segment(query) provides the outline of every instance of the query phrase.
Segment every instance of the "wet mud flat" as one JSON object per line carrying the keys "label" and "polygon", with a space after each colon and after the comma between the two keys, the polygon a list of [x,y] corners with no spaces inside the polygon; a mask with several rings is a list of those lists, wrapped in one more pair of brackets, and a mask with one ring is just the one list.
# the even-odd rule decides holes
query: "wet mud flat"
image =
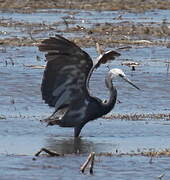
{"label": "wet mud flat", "polygon": [[[59,8],[76,9],[95,10],[128,10],[142,12],[146,10],[159,9],[170,9],[170,2],[167,0],[162,1],[160,0],[151,1],[153,0],[146,1],[140,0],[133,1],[135,0],[126,0],[122,2],[121,0],[90,0],[86,1],[76,0],[66,0],[62,1],[58,0],[47,0],[45,3],[41,1],[32,0],[28,1],[6,0],[1,0],[0,8],[4,8],[7,9],[12,8],[17,9],[21,11],[27,11],[31,12],[36,9],[39,8],[44,8],[42,9],[49,8]],[[19,9],[22,8],[21,10]]]}
{"label": "wet mud flat", "polygon": [[[0,123],[0,179],[4,180],[13,179],[97,179],[110,179],[110,177],[117,179],[139,179],[143,180],[158,179],[170,180],[170,174],[169,170],[170,162],[169,154],[170,150],[170,95],[169,91],[170,83],[170,74],[169,70],[170,56],[169,45],[170,41],[170,23],[169,21],[170,11],[162,8],[150,11],[140,11],[140,13],[119,8],[117,11],[92,11],[84,7],[85,10],[73,9],[39,9],[28,10],[31,8],[15,9],[16,4],[13,11],[1,9],[0,14]],[[101,118],[86,125],[82,132],[80,139],[74,141],[72,129],[56,127],[47,127],[39,121],[49,116],[54,111],[41,100],[40,86],[45,63],[43,54],[38,51],[36,44],[46,37],[53,36],[57,33],[64,36],[78,44],[94,58],[98,56],[96,49],[96,42],[98,42],[103,50],[115,49],[122,55],[109,64],[110,68],[115,67],[123,69],[130,79],[143,90],[137,91],[120,80],[113,81],[118,90],[118,101],[112,112]],[[107,99],[108,93],[104,83],[104,78],[109,69],[105,66],[101,66],[93,75],[91,81],[90,88],[93,94],[102,99]],[[94,167],[94,174],[90,176],[88,168],[83,175],[79,168],[83,164],[90,152],[96,152]],[[57,157],[50,157],[45,154],[38,157],[33,156],[42,148],[46,148],[55,151],[62,155]],[[122,62],[134,61],[140,64],[133,70]],[[3,4],[5,9],[5,0]]]}
{"label": "wet mud flat", "polygon": [[21,13],[15,12],[2,11],[2,15],[0,23],[1,28],[0,35],[0,44],[6,46],[33,46],[40,42],[43,38],[54,35],[57,33],[61,34],[67,37],[74,42],[82,47],[88,47],[95,46],[97,41],[103,48],[112,47],[116,47],[124,45],[136,45],[155,46],[153,45],[170,47],[169,40],[170,33],[169,24],[169,10],[147,11],[143,13],[130,12],[126,11],[88,11],[83,10],[51,9],[53,10],[45,9],[39,9],[34,12],[30,13]]}

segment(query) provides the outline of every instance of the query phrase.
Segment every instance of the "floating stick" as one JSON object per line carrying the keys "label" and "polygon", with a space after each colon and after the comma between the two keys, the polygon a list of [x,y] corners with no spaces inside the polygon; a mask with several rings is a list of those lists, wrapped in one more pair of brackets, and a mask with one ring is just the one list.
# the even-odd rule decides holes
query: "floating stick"
{"label": "floating stick", "polygon": [[45,152],[51,156],[60,156],[62,155],[54,151],[49,150],[45,148],[43,148],[35,154],[35,156],[39,156],[41,152]]}
{"label": "floating stick", "polygon": [[93,174],[93,172],[94,160],[95,152],[91,152],[88,157],[84,164],[82,165],[80,169],[83,174],[86,168],[90,162],[91,160],[90,169],[90,174]]}

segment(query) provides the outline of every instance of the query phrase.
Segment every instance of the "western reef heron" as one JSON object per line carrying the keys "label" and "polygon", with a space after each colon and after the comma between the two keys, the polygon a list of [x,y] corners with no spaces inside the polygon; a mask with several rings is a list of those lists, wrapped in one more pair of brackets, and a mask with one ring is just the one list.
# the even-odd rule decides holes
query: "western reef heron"
{"label": "western reef heron", "polygon": [[[110,50],[102,54],[93,62],[89,55],[74,43],[68,40],[61,36],[57,35],[55,37],[51,37],[42,41],[38,46],[40,51],[48,53],[45,55],[47,63],[45,68],[41,87],[42,97],[49,106],[55,107],[55,111],[48,119],[48,125],[58,125],[62,127],[74,127],[74,136],[78,137],[82,129],[87,122],[91,121],[100,117],[106,114],[112,110],[116,102],[117,95],[117,91],[115,86],[113,86],[112,80],[117,77],[120,77],[133,86],[138,89],[140,89],[129,80],[121,69],[114,68],[110,70],[106,76],[105,81],[106,87],[108,88],[110,95],[109,99],[105,101],[91,95],[89,89],[89,80],[94,69],[105,63],[109,60],[115,58],[115,56],[121,55],[115,51]],[[65,112],[61,117],[56,114],[61,111]]]}

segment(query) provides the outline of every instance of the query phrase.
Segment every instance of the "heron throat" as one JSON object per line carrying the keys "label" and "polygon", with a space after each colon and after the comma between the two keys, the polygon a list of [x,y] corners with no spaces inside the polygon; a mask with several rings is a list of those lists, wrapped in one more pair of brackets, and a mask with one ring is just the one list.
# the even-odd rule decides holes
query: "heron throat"
{"label": "heron throat", "polygon": [[112,110],[115,105],[117,98],[117,91],[115,86],[113,86],[112,79],[109,75],[109,73],[107,77],[106,75],[105,82],[107,89],[108,87],[109,93],[109,99],[104,103],[105,109],[105,114],[106,114]]}

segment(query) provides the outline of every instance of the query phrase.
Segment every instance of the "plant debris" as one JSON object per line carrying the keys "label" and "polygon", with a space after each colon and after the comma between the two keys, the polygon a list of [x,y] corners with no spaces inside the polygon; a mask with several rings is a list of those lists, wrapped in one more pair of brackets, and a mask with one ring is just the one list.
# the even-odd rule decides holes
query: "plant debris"
{"label": "plant debris", "polygon": [[[83,174],[86,168],[89,164],[90,163],[90,168],[89,168],[90,174],[93,174],[94,158],[95,157],[95,152],[91,152],[89,155],[87,159],[81,167],[80,169]],[[90,162],[91,162],[91,163]]]}
{"label": "plant debris", "polygon": [[45,9],[50,8],[58,8],[77,9],[96,10],[128,10],[142,12],[146,10],[159,9],[170,9],[170,2],[167,0],[161,1],[163,0],[153,0],[155,1],[150,0],[146,1],[140,0],[133,1],[135,0],[127,0],[123,1],[119,0],[92,0],[87,1],[77,0],[66,0],[62,1],[58,0],[47,0],[45,3],[42,1],[31,0],[27,1],[7,0],[1,0],[0,7],[2,9],[15,9],[18,11],[27,12],[31,12],[38,8],[38,9],[41,8]]}
{"label": "plant debris", "polygon": [[103,117],[103,118],[108,119],[115,119],[130,120],[136,120],[151,119],[159,119],[170,120],[170,115],[168,112],[167,114],[161,113],[156,114],[152,113],[153,114],[113,114],[109,116],[108,115]]}
{"label": "plant debris", "polygon": [[97,153],[96,156],[147,156],[152,158],[155,157],[169,156],[168,157],[170,156],[170,149],[165,149],[158,151],[153,149],[151,150],[144,150],[146,151],[140,150],[142,151],[138,150],[138,152],[134,152],[124,153],[120,152],[120,154],[117,150],[117,152],[107,153],[108,152],[104,153]]}
{"label": "plant debris", "polygon": [[63,156],[63,154],[60,154],[54,151],[50,150],[46,148],[43,148],[35,154],[35,156],[39,156],[42,152],[46,152],[48,155],[52,157],[57,156]]}
{"label": "plant debris", "polygon": [[45,65],[24,65],[24,67],[28,67],[34,69],[44,69],[45,67]]}

